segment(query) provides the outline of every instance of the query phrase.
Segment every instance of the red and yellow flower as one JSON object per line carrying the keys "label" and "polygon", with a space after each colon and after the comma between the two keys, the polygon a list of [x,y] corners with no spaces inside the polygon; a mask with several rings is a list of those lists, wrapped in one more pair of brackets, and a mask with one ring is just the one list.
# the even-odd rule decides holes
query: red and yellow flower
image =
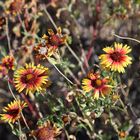
{"label": "red and yellow flower", "polygon": [[1,114],[0,113],[1,119],[2,121],[10,123],[13,123],[18,120],[21,116],[22,109],[26,107],[27,106],[25,102],[23,101],[18,100],[14,100],[14,101],[9,103],[6,108],[5,106],[3,109],[3,112],[5,113]]}
{"label": "red and yellow flower", "polygon": [[66,36],[62,36],[61,32],[61,28],[58,28],[57,31],[56,35],[52,29],[48,29],[48,35],[44,34],[41,41],[38,45],[34,47],[34,50],[33,48],[36,57],[40,59],[46,59],[46,58],[51,56],[55,54],[56,53],[59,46],[65,44],[67,36],[66,38]]}
{"label": "red and yellow flower", "polygon": [[131,60],[132,62],[132,58],[129,56],[128,55],[129,52],[131,52],[131,50],[129,46],[125,45],[123,47],[123,44],[118,43],[114,43],[114,48],[112,47],[107,47],[102,50],[107,53],[105,54],[100,55],[99,59],[101,60],[101,65],[105,67],[105,68],[109,68],[112,71],[118,71],[120,73],[124,73],[125,71],[125,69],[124,68],[128,66],[128,65],[132,63]]}
{"label": "red and yellow flower", "polygon": [[13,56],[4,56],[6,57],[2,58],[2,67],[3,65],[6,69],[7,67],[7,70],[14,70],[14,66],[15,60]]}
{"label": "red and yellow flower", "polygon": [[91,92],[92,90],[94,98],[94,99],[98,99],[100,96],[105,97],[105,95],[109,94],[111,91],[111,87],[109,84],[108,86],[109,80],[106,76],[106,78],[102,78],[99,73],[97,73],[89,72],[88,76],[82,80],[82,87],[85,92]]}
{"label": "red and yellow flower", "polygon": [[40,64],[36,66],[34,64],[30,63],[31,64],[26,64],[25,67],[22,67],[17,70],[14,75],[14,81],[16,89],[19,93],[20,93],[25,90],[26,94],[29,93],[34,93],[35,91],[40,92],[44,90],[50,85],[49,76],[49,69],[45,67],[40,65]]}

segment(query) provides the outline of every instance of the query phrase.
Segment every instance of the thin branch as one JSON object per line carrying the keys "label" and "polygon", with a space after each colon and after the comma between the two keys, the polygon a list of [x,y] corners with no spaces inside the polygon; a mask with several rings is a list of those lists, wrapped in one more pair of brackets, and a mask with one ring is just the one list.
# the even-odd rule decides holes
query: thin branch
{"label": "thin branch", "polygon": [[138,43],[140,43],[140,41],[136,39],[130,37],[126,37],[120,36],[114,33],[113,34],[114,36],[119,38],[122,39],[134,41]]}
{"label": "thin branch", "polygon": [[9,32],[8,22],[8,18],[6,16],[6,33],[8,44],[9,53],[11,53],[11,45],[10,41]]}
{"label": "thin branch", "polygon": [[60,74],[71,84],[74,85],[74,83],[69,79],[58,69],[56,65],[51,63]]}

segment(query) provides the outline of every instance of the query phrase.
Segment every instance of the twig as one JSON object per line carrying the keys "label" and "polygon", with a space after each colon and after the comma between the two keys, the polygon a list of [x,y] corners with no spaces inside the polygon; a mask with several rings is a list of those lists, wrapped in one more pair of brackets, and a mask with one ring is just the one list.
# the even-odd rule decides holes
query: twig
{"label": "twig", "polygon": [[119,100],[124,110],[127,115],[128,117],[129,115],[129,114],[122,100],[121,99],[120,97]]}
{"label": "twig", "polygon": [[6,33],[8,44],[9,53],[11,53],[11,46],[9,34],[8,22],[8,18],[6,16]]}
{"label": "twig", "polygon": [[83,74],[87,74],[86,73],[84,69],[81,61],[77,55],[76,54],[71,48],[68,44],[67,42],[66,45],[68,49],[78,62],[80,66],[83,73]]}
{"label": "twig", "polygon": [[22,134],[21,125],[19,119],[18,119],[19,131],[20,135],[19,133],[19,140],[22,140]]}
{"label": "twig", "polygon": [[25,25],[21,18],[20,14],[18,13],[17,15],[21,25],[22,25],[22,29],[23,28],[25,33],[27,34],[28,33],[26,29]]}
{"label": "twig", "polygon": [[74,85],[74,83],[69,79],[59,70],[55,64],[53,64],[49,61],[55,68],[67,81],[71,84]]}
{"label": "twig", "polygon": [[140,43],[140,41],[136,39],[130,37],[126,37],[120,36],[114,33],[113,34],[113,35],[121,39],[130,40]]}

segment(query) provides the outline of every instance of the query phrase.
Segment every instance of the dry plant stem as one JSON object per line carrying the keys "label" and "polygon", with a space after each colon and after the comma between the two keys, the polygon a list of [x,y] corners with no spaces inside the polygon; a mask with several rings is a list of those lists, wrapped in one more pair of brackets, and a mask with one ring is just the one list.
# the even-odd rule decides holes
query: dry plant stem
{"label": "dry plant stem", "polygon": [[21,93],[21,96],[27,104],[30,110],[34,117],[35,115],[36,117],[36,112],[33,107],[32,104],[31,104],[23,93]]}
{"label": "dry plant stem", "polygon": [[74,85],[74,83],[69,79],[58,69],[56,65],[51,63],[60,74],[71,84]]}
{"label": "dry plant stem", "polygon": [[67,140],[70,140],[69,135],[66,129],[65,128],[64,126],[64,130]]}
{"label": "dry plant stem", "polygon": [[119,133],[118,127],[114,121],[112,120],[111,115],[109,112],[109,120],[112,126],[117,133]]}
{"label": "dry plant stem", "polygon": [[6,33],[8,44],[9,53],[11,53],[11,45],[10,41],[9,32],[8,22],[8,18],[6,16]]}
{"label": "dry plant stem", "polygon": [[19,119],[18,119],[19,131],[20,135],[19,133],[19,140],[22,140],[22,134],[21,125]]}
{"label": "dry plant stem", "polygon": [[[81,69],[84,74],[86,73],[83,67],[81,60],[79,58],[71,48],[68,44],[67,42],[66,45],[66,46],[75,58],[78,62],[81,68]],[[46,14],[53,25],[55,29],[56,31],[57,29],[57,27],[55,23],[50,15],[47,10],[43,7],[43,9]]]}
{"label": "dry plant stem", "polygon": [[140,43],[140,41],[136,39],[130,37],[126,37],[120,36],[116,34],[113,34],[114,36],[120,38],[121,39],[130,40]]}
{"label": "dry plant stem", "polygon": [[67,47],[71,53],[75,58],[78,62],[80,66],[83,73],[84,74],[86,74],[85,69],[84,71],[83,65],[81,61],[77,55],[76,54],[71,48],[68,44],[67,42],[66,45]]}
{"label": "dry plant stem", "polygon": [[[88,59],[87,61],[86,55],[84,50],[80,39],[80,35],[78,34],[77,38],[79,39],[80,45],[81,50],[83,55],[85,64],[86,64],[87,68],[89,68]],[[78,29],[79,27],[79,25],[76,19],[75,20],[75,16],[71,13],[72,16],[71,16],[73,19],[77,27]]]}
{"label": "dry plant stem", "polygon": [[72,78],[73,78],[77,85],[80,85],[80,82],[77,78],[69,68],[67,68],[68,72]]}
{"label": "dry plant stem", "polygon": [[21,25],[22,25],[22,29],[23,28],[25,33],[27,34],[28,33],[26,29],[25,25],[21,18],[20,14],[18,13],[17,15]]}
{"label": "dry plant stem", "polygon": [[129,116],[129,114],[122,100],[120,99],[122,98],[119,98],[119,102],[120,102],[123,108],[125,113],[126,113],[127,116]]}
{"label": "dry plant stem", "polygon": [[35,104],[36,109],[38,112],[39,117],[42,118],[43,118],[43,116],[41,112],[40,113],[39,104],[35,101],[35,97],[34,94],[29,94],[29,95],[31,99]]}

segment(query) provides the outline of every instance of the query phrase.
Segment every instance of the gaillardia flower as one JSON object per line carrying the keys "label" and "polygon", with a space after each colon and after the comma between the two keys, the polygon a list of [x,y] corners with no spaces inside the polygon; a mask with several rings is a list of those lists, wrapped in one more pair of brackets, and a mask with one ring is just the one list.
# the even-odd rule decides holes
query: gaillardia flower
{"label": "gaillardia flower", "polygon": [[2,67],[3,65],[6,69],[7,67],[7,70],[14,70],[14,66],[15,60],[13,56],[4,56],[6,57],[2,58]]}
{"label": "gaillardia flower", "polygon": [[99,56],[99,58],[101,61],[101,66],[102,64],[105,68],[109,68],[112,71],[118,71],[120,73],[124,73],[125,71],[125,69],[124,68],[128,66],[128,65],[132,63],[131,60],[132,62],[132,58],[127,55],[130,51],[131,53],[131,50],[129,46],[125,45],[123,47],[123,44],[118,43],[114,43],[114,48],[110,47],[107,47],[102,50],[107,53],[105,54],[103,54]]}
{"label": "gaillardia flower", "polygon": [[108,94],[109,94],[111,90],[111,86],[109,85],[108,84],[109,81],[108,78],[103,78],[98,74],[100,73],[97,73],[89,72],[88,76],[86,76],[88,77],[82,80],[82,87],[85,92],[91,92],[92,90],[94,98],[94,99],[98,99],[100,95],[101,96],[103,97]]}
{"label": "gaillardia flower", "polygon": [[46,59],[46,58],[51,56],[56,54],[54,53],[56,53],[59,46],[65,44],[67,36],[62,36],[61,32],[61,28],[58,28],[57,31],[56,35],[52,29],[48,29],[48,35],[44,34],[42,38],[40,43],[36,46],[35,46],[33,50],[34,50],[35,56],[40,59]]}
{"label": "gaillardia flower", "polygon": [[13,123],[18,120],[21,116],[21,112],[23,108],[27,106],[25,102],[23,101],[18,100],[14,100],[14,101],[9,103],[8,106],[3,108],[3,112],[5,113],[1,114],[0,113],[1,119],[2,121],[6,122]]}
{"label": "gaillardia flower", "polygon": [[53,124],[49,121],[47,121],[43,126],[39,126],[37,130],[32,131],[32,134],[30,134],[36,137],[37,137],[38,140],[55,140],[53,139],[61,133],[60,128],[59,128],[54,124]]}
{"label": "gaillardia flower", "polygon": [[26,94],[29,93],[34,93],[35,91],[40,92],[46,89],[50,84],[49,77],[48,78],[49,73],[49,69],[45,67],[40,65],[40,64],[36,66],[34,64],[30,63],[31,64],[26,64],[25,67],[22,67],[17,70],[14,75],[14,80],[15,86],[18,92],[20,93],[25,90]]}

